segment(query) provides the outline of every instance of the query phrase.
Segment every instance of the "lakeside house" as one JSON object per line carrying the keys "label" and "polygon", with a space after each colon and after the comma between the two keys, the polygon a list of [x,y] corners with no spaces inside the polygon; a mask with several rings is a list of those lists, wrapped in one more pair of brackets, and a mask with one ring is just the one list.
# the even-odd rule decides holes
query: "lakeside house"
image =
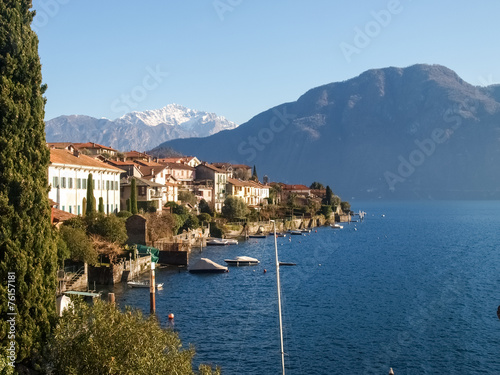
{"label": "lakeside house", "polygon": [[227,183],[227,190],[228,194],[240,198],[250,207],[259,209],[262,205],[266,205],[268,203],[269,193],[269,186],[266,186],[258,182],[249,180],[250,181],[245,181],[237,179],[228,178]]}
{"label": "lakeside house", "polygon": [[187,165],[194,168],[200,164],[201,164],[201,162],[197,157],[193,156],[188,156],[186,157],[176,157],[162,158],[157,160],[157,162],[162,163],[171,163],[182,164]]}
{"label": "lakeside house", "polygon": [[120,208],[120,176],[122,170],[83,154],[75,148],[70,151],[66,149],[58,149],[52,148],[50,151],[50,164],[48,170],[48,175],[50,187],[49,198],[56,202],[60,210],[78,215],[82,214],[88,179],[88,175],[91,174],[94,182],[94,195],[97,203],[102,197],[106,213],[117,213]]}
{"label": "lakeside house", "polygon": [[215,211],[220,213],[226,196],[227,182],[228,177],[229,179],[230,172],[217,168],[214,166],[207,163],[202,163],[196,167],[196,178],[199,180],[209,180],[213,181],[212,192],[212,206]]}
{"label": "lakeside house", "polygon": [[159,212],[161,212],[166,198],[165,186],[162,184],[142,178],[129,176],[121,179],[121,210],[127,210],[127,201],[131,196],[131,190],[132,180],[136,180],[137,198],[137,203],[138,209],[142,209],[146,212],[150,207],[154,207]]}

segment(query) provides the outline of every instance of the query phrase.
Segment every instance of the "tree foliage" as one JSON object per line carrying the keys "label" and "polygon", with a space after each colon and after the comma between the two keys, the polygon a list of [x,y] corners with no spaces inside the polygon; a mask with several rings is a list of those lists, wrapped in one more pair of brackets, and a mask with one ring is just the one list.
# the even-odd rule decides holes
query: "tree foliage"
{"label": "tree foliage", "polygon": [[327,186],[325,195],[324,204],[328,205],[332,205],[333,201],[333,192],[329,186]]}
{"label": "tree foliage", "polygon": [[86,204],[85,215],[93,215],[96,211],[96,203],[94,195],[93,188],[94,183],[93,181],[93,177],[91,173],[89,173],[87,183],[86,200]]}
{"label": "tree foliage", "polygon": [[350,212],[351,207],[350,203],[346,201],[342,201],[341,203],[341,207],[342,211],[346,213]]}
{"label": "tree foliage", "polygon": [[[178,336],[174,331],[162,329],[154,316],[145,318],[140,311],[131,311],[121,312],[112,304],[96,300],[92,307],[87,304],[77,300],[74,307],[64,313],[55,330],[49,349],[52,363],[57,373],[64,374],[79,374],[94,375],[109,374],[132,375],[167,374],[178,374],[189,375],[194,373],[192,366],[192,360],[195,353],[193,348],[183,349],[182,344]],[[220,370],[216,369],[214,373],[209,366],[204,366],[199,369],[205,374],[220,374]]]}
{"label": "tree foliage", "polygon": [[100,214],[104,214],[105,213],[105,209],[104,204],[103,197],[99,197],[99,200],[98,211]]}
{"label": "tree foliage", "polygon": [[310,189],[320,190],[325,189],[324,185],[322,183],[318,182],[314,181],[316,182],[314,182],[310,185]]}
{"label": "tree foliage", "polygon": [[153,244],[160,239],[165,238],[170,238],[177,233],[181,225],[178,215],[166,213],[160,215],[160,214],[155,213],[153,214],[149,214],[146,216],[147,220],[147,226],[148,236],[149,240],[153,242]]}
{"label": "tree foliage", "polygon": [[97,235],[101,236],[104,240],[115,243],[119,244],[123,244],[127,241],[128,237],[125,222],[123,219],[119,218],[115,215],[109,215],[99,214],[92,217],[88,217],[87,222],[87,233],[90,235]]}
{"label": "tree foliage", "polygon": [[249,210],[247,205],[242,198],[232,196],[228,196],[225,200],[222,209],[222,215],[226,218],[231,221],[232,220],[244,218],[249,214]]}
{"label": "tree foliage", "polygon": [[189,191],[180,191],[178,194],[178,200],[179,200],[183,203],[188,203],[192,205],[193,206],[195,206],[197,202],[196,196],[191,192]]}
{"label": "tree foliage", "polygon": [[15,275],[15,305],[16,319],[16,363],[22,362],[40,350],[51,328],[51,322],[55,316],[55,305],[57,256],[56,237],[50,222],[51,214],[48,198],[48,181],[47,172],[50,155],[45,138],[44,108],[45,100],[43,96],[46,86],[42,84],[41,66],[38,51],[38,38],[31,28],[32,16],[30,0],[0,1],[0,228],[0,317],[0,347],[6,347],[8,323],[5,318],[8,308],[7,275]]}
{"label": "tree foliage", "polygon": [[61,237],[65,243],[69,252],[69,256],[72,260],[76,261],[85,262],[91,265],[96,264],[98,259],[98,255],[91,241],[84,230],[80,228],[76,228],[69,226],[65,226],[63,225],[60,229],[60,233]]}
{"label": "tree foliage", "polygon": [[199,209],[201,213],[206,213],[213,217],[214,213],[210,206],[206,201],[207,200],[202,199],[199,204]]}
{"label": "tree foliage", "polygon": [[129,211],[134,215],[138,213],[137,202],[137,192],[136,181],[134,177],[131,182],[131,186],[130,207]]}

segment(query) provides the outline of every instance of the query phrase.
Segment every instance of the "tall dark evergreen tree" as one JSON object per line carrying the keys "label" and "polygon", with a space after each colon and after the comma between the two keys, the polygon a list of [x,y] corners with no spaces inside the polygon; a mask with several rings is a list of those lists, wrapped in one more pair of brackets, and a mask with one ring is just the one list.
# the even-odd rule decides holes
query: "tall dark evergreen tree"
{"label": "tall dark evergreen tree", "polygon": [[131,182],[131,187],[130,206],[130,212],[135,215],[136,214],[138,213],[137,202],[137,194],[136,181],[134,177]]}
{"label": "tall dark evergreen tree", "polygon": [[[7,344],[9,328],[8,318],[15,318],[16,363],[24,362],[35,356],[45,344],[55,317],[56,278],[57,256],[56,238],[51,225],[51,210],[49,204],[47,171],[50,157],[45,138],[44,109],[45,101],[43,94],[46,88],[42,83],[41,67],[38,52],[38,39],[30,26],[33,19],[32,4],[30,0],[0,0],[0,283],[0,345],[5,348]],[[7,289],[7,281],[12,282]],[[9,317],[8,313],[18,313]]]}
{"label": "tall dark evergreen tree", "polygon": [[86,209],[85,211],[87,216],[93,215],[96,211],[96,203],[93,190],[94,186],[93,177],[91,173],[89,173],[87,182],[86,201],[87,199]]}
{"label": "tall dark evergreen tree", "polygon": [[327,185],[326,190],[324,202],[327,205],[332,205],[333,201],[333,193],[330,187],[328,186]]}
{"label": "tall dark evergreen tree", "polygon": [[99,197],[99,199],[98,212],[103,214],[105,213],[105,209],[103,199],[103,197]]}
{"label": "tall dark evergreen tree", "polygon": [[253,169],[253,173],[251,179],[251,180],[256,181],[258,182],[258,178],[256,170],[256,166],[254,164]]}

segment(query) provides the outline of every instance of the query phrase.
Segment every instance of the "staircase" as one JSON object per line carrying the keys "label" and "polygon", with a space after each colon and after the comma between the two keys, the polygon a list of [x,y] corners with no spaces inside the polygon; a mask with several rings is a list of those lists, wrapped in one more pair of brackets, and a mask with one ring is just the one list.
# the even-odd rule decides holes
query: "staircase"
{"label": "staircase", "polygon": [[66,289],[67,291],[72,290],[72,288],[80,279],[84,274],[85,270],[85,268],[84,267],[80,267],[75,273],[69,274],[67,275],[70,276],[69,279],[66,280]]}

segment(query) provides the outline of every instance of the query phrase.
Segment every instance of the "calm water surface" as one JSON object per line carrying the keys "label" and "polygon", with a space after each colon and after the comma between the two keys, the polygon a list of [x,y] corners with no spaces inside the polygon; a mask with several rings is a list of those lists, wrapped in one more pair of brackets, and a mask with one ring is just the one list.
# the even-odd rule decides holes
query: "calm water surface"
{"label": "calm water surface", "polygon": [[[419,202],[415,203],[358,203],[352,208],[365,210],[368,215],[364,222],[347,224],[340,230],[321,228],[306,236],[277,239],[280,260],[298,263],[297,267],[281,267],[281,274],[287,374],[387,374],[390,366],[397,374],[500,374],[500,321],[496,315],[500,300],[500,202]],[[262,239],[254,239],[237,246],[206,248],[202,254],[192,253],[191,262],[203,256],[222,264],[224,259],[244,254],[258,258],[262,264],[254,267],[231,267],[229,273],[216,275],[193,275],[183,271],[158,270],[157,281],[165,283],[165,289],[157,293],[157,312],[164,325],[168,325],[167,314],[175,313],[174,327],[184,343],[192,343],[196,350],[195,363],[213,363],[221,366],[224,374],[280,374],[280,363],[276,281],[273,238]],[[149,293],[147,289],[129,289],[121,285],[114,288],[120,305],[131,305],[149,312]]]}

